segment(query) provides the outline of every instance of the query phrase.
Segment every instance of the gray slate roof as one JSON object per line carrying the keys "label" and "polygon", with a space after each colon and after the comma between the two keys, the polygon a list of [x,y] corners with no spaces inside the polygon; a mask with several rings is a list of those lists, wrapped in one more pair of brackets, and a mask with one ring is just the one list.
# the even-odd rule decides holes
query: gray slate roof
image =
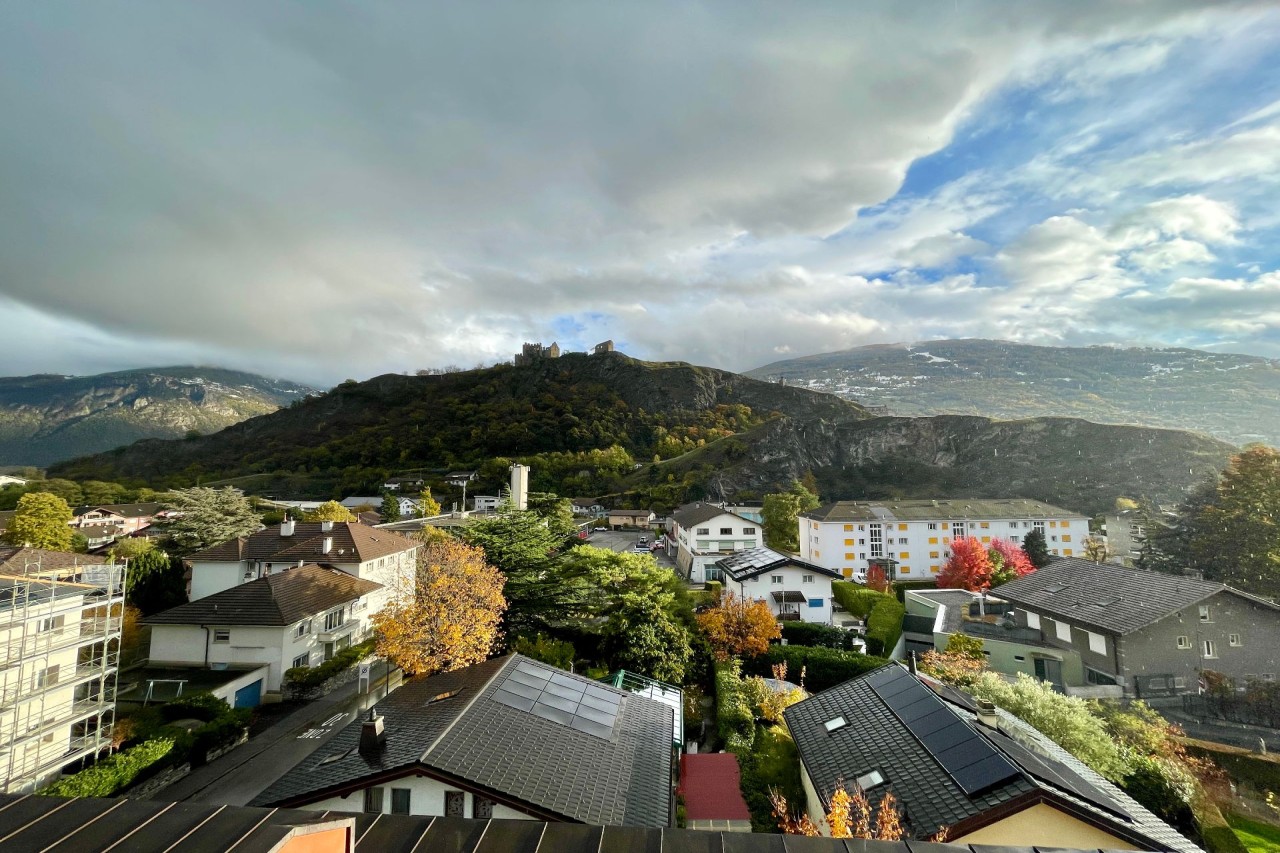
{"label": "gray slate roof", "polygon": [[[272,525],[248,536],[230,540],[199,551],[187,557],[190,562],[229,562],[256,561],[349,563],[366,561],[400,553],[418,547],[418,543],[397,533],[352,522],[335,522],[328,531],[321,522],[296,522],[291,536],[283,536],[281,525]],[[330,551],[326,554],[322,548],[326,539],[332,540]]]}
{"label": "gray slate roof", "polygon": [[733,511],[714,504],[699,502],[695,502],[676,509],[671,516],[679,527],[688,529],[722,515],[731,515],[749,523],[754,523],[750,520],[737,515]]}
{"label": "gray slate roof", "polygon": [[[931,684],[944,707],[1012,762],[1020,773],[968,797],[933,755],[872,689],[871,681],[884,678],[880,673],[893,673],[895,678],[915,678],[896,664],[890,664],[818,694],[787,709],[784,717],[797,745],[802,761],[824,802],[840,781],[851,788],[857,776],[878,769],[903,807],[911,835],[925,838],[944,826],[955,827],[1012,801],[1043,795],[1088,813],[1114,833],[1142,838],[1153,848],[1195,853],[1200,849],[1078,761],[1064,762],[1065,752],[1031,727],[1000,711],[1001,730],[1012,733],[1020,744],[1033,743],[1037,759],[1065,776],[1079,776],[1118,805],[1131,817],[1128,821],[1075,794],[1070,788],[1054,786],[1032,771],[1003,734],[988,735],[969,710],[969,697],[946,687]],[[828,734],[823,723],[843,715],[850,724]],[[875,788],[868,795],[874,804],[884,789]],[[1065,763],[1070,773],[1061,771]]]}
{"label": "gray slate roof", "polygon": [[1061,558],[1037,571],[994,588],[990,594],[1035,612],[1059,617],[1071,623],[1119,635],[1129,634],[1225,590],[1273,608],[1271,603],[1218,583],[1154,572],[1147,572],[1108,563],[1100,564],[1074,558]]}
{"label": "gray slate roof", "polygon": [[716,561],[715,565],[719,567],[735,581],[742,581],[788,565],[840,580],[842,576],[838,571],[813,564],[795,557],[777,552],[765,547],[742,550]]}
{"label": "gray slate roof", "polygon": [[820,521],[859,521],[863,522],[902,521],[1009,519],[1084,518],[1082,514],[1030,499],[997,499],[962,498],[939,500],[851,501],[829,503],[800,514],[800,517]]}
{"label": "gray slate roof", "polygon": [[287,626],[306,618],[320,614],[382,588],[381,584],[354,576],[335,568],[318,565],[305,565],[251,581],[150,616],[143,620],[144,625],[210,625]]}
{"label": "gray slate roof", "polygon": [[[570,821],[637,826],[669,826],[673,710],[663,703],[576,676],[518,655],[508,655],[466,668],[408,682],[376,707],[385,718],[387,742],[382,754],[371,758],[358,752],[361,723],[353,723],[254,799],[256,805],[301,805],[361,787],[362,779],[395,771],[421,772],[459,779],[509,802],[521,803]],[[598,737],[496,701],[494,695],[516,668],[526,664],[618,696],[621,707],[609,738]],[[460,691],[449,699],[430,700],[453,691]]]}

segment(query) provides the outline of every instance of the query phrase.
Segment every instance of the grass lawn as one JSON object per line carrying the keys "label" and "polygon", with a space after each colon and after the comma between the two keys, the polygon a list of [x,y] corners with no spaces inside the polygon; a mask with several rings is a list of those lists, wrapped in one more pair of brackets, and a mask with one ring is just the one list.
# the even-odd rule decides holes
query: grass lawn
{"label": "grass lawn", "polygon": [[1229,824],[1243,845],[1252,853],[1275,853],[1280,850],[1280,827],[1267,824],[1234,814],[1230,814],[1227,818]]}

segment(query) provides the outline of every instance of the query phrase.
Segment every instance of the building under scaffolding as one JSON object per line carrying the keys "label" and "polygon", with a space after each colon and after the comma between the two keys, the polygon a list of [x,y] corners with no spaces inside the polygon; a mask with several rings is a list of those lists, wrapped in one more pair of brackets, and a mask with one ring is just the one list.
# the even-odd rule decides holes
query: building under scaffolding
{"label": "building under scaffolding", "polygon": [[77,562],[71,555],[25,548],[0,564],[0,790],[11,793],[35,791],[57,777],[63,767],[97,755],[111,745],[124,604],[124,566]]}

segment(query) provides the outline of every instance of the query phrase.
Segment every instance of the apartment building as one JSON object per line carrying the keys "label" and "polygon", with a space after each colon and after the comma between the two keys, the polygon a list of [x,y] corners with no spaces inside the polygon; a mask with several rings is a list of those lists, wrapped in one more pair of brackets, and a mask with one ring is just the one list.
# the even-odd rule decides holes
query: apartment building
{"label": "apartment building", "polygon": [[761,524],[720,505],[698,502],[679,507],[667,520],[665,543],[668,555],[673,557],[679,571],[691,582],[700,583],[721,579],[721,569],[715,564],[725,556],[740,551],[764,547]]}
{"label": "apartment building", "polygon": [[111,744],[124,598],[124,567],[106,564],[99,558],[27,548],[0,548],[0,792],[17,793],[34,791],[56,778],[65,766],[97,754]]}
{"label": "apartment building", "polygon": [[893,501],[845,501],[830,503],[798,516],[800,556],[803,560],[840,572],[845,578],[862,578],[871,564],[880,564],[890,576],[906,580],[929,579],[938,573],[949,555],[949,545],[956,538],[975,537],[986,543],[998,538],[1020,542],[1027,533],[1037,529],[1043,533],[1050,553],[1067,557],[1083,552],[1083,543],[1088,535],[1088,517],[1035,499],[1000,499],[905,500]]}

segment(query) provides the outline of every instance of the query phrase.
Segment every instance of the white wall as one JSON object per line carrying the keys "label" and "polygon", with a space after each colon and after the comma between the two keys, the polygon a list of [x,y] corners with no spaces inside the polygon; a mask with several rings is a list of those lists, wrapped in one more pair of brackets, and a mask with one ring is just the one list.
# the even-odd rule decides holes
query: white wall
{"label": "white wall", "polygon": [[694,525],[692,529],[680,527],[673,520],[668,523],[668,532],[673,535],[677,543],[676,565],[689,568],[691,582],[701,583],[706,581],[706,568],[725,556],[741,550],[764,547],[762,528],[759,523],[726,512],[707,521]]}
{"label": "white wall", "polygon": [[[392,788],[406,788],[410,790],[410,813],[414,815],[443,816],[445,812],[445,791],[458,789],[432,778],[421,776],[408,776],[376,786],[383,788],[383,813],[391,813]],[[364,808],[364,793],[362,789],[343,797],[334,797],[300,807],[308,810],[325,811],[362,812]],[[537,819],[507,806],[494,804],[492,817],[508,819]],[[474,795],[465,792],[465,818],[474,818]]]}
{"label": "white wall", "polygon": [[193,562],[191,583],[190,600],[196,600],[233,587],[243,582],[246,564],[239,562]]}
{"label": "white wall", "polygon": [[[776,569],[772,569],[743,582],[737,582],[726,579],[726,587],[731,587],[738,596],[745,598],[764,600],[776,615],[783,609],[783,603],[774,601],[771,593],[775,591],[801,591],[807,600],[799,605],[801,621],[826,624],[831,623],[831,577],[793,564]],[[773,583],[775,577],[781,577],[781,583]],[[811,606],[811,602],[821,602],[820,606]],[[812,578],[805,582],[804,577]]]}

